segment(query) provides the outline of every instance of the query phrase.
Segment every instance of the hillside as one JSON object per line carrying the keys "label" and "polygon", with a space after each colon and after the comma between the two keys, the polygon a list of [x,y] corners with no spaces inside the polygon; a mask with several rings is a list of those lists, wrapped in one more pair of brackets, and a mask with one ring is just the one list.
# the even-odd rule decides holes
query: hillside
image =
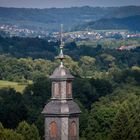
{"label": "hillside", "polygon": [[40,30],[41,29],[51,31],[58,31],[60,24],[63,23],[65,28],[68,30],[71,30],[71,28],[82,23],[86,23],[86,22],[99,20],[103,18],[119,18],[131,16],[140,15],[140,7],[138,6],[115,7],[110,7],[106,8],[100,7],[92,7],[86,6],[84,7],[79,7],[65,8],[61,8],[41,9],[36,9],[16,8],[5,8],[1,7],[0,10],[0,24],[5,24],[5,23],[19,26],[20,27],[26,27],[32,29],[36,29]]}
{"label": "hillside", "polygon": [[101,19],[97,21],[92,22],[94,21],[78,26],[77,26],[74,28],[78,30],[93,29],[99,30],[114,29],[123,29],[135,31],[140,31],[140,24],[137,23],[140,23],[140,15],[135,15],[137,16],[133,16],[122,18],[115,18],[105,19]]}

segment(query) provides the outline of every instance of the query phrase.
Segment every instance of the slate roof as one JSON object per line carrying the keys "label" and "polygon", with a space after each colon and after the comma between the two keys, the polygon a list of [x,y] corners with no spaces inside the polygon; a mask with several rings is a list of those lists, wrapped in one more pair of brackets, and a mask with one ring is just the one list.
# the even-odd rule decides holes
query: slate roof
{"label": "slate roof", "polygon": [[47,104],[46,105],[43,110],[42,113],[42,114],[47,115],[65,115],[80,114],[81,112],[79,106],[72,100],[63,100],[65,101],[57,100],[50,100],[52,101]]}
{"label": "slate roof", "polygon": [[69,70],[63,66],[60,65],[60,66],[55,69],[53,73],[50,77],[52,79],[61,79],[59,80],[64,79],[65,80],[69,79],[73,79],[75,78],[71,75]]}

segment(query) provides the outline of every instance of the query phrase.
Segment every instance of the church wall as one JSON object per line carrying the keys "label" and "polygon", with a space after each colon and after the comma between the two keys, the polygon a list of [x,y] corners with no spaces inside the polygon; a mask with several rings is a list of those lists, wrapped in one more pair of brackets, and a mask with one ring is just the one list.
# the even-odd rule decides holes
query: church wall
{"label": "church wall", "polygon": [[61,118],[62,127],[61,128],[61,140],[68,140],[68,132],[69,134],[68,130],[69,126],[68,125],[68,117],[65,117]]}
{"label": "church wall", "polygon": [[[61,137],[61,122],[60,118],[56,117],[46,117],[45,120],[45,140],[61,140],[60,135]],[[51,137],[50,134],[50,126],[51,122],[55,122],[57,125],[57,137]]]}
{"label": "church wall", "polygon": [[[79,118],[78,117],[71,117],[69,118],[69,140],[79,140]],[[72,124],[75,123],[76,126],[76,133],[75,130],[73,130],[75,128],[71,127]],[[72,132],[73,131],[73,132]]]}
{"label": "church wall", "polygon": [[[45,140],[79,140],[79,118],[77,117],[46,117],[45,120]],[[53,121],[54,122],[57,124],[57,137],[51,137],[50,134],[50,125]],[[72,127],[72,125],[74,122],[76,127]]]}

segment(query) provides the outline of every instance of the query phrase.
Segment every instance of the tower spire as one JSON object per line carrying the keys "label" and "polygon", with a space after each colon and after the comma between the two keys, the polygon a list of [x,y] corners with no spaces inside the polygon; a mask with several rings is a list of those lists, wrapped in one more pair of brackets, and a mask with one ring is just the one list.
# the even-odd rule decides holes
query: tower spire
{"label": "tower spire", "polygon": [[72,81],[74,78],[71,74],[69,70],[63,66],[63,58],[64,60],[63,49],[64,45],[62,31],[63,27],[61,24],[61,36],[60,53],[57,58],[60,59],[61,63],[60,66],[55,69],[53,73],[50,77],[52,81],[52,89],[51,96],[52,94],[51,100],[47,103],[42,112],[45,118],[45,140],[79,140],[79,116],[81,112],[79,107],[74,101],[72,95]]}
{"label": "tower spire", "polygon": [[63,36],[63,24],[61,24],[61,28],[60,37],[60,52],[58,57],[56,58],[60,59],[61,65],[60,63],[60,67],[63,67],[63,59],[65,59],[63,52],[64,45]]}
{"label": "tower spire", "polygon": [[60,35],[61,43],[60,47],[64,48],[62,47],[64,47],[63,44],[63,24],[61,24],[61,30]]}

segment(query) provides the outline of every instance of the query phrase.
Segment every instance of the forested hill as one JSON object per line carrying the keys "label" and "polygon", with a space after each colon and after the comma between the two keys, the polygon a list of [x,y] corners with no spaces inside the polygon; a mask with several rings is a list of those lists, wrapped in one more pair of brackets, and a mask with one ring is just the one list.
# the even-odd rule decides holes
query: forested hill
{"label": "forested hill", "polygon": [[63,23],[66,29],[70,29],[76,25],[90,21],[95,21],[104,18],[121,18],[131,16],[140,15],[140,6],[136,6],[116,7],[92,7],[87,6],[83,7],[79,7],[65,8],[61,8],[41,9],[36,9],[16,8],[5,8],[1,7],[0,10],[0,24],[6,23],[13,24],[19,26],[35,29],[41,29],[39,28],[50,30],[48,31],[53,31],[58,30],[61,23]]}
{"label": "forested hill", "polygon": [[[110,40],[106,39],[95,42],[91,45],[87,42],[80,43],[70,42],[65,43],[64,52],[65,56],[64,65],[70,70],[72,75],[75,77],[73,83],[73,97],[80,107],[81,111],[79,122],[79,132],[80,140],[139,140],[140,136],[140,47],[130,50],[122,50],[112,49],[122,45],[126,46],[132,44],[140,44],[140,39],[132,39]],[[60,42],[51,42],[46,39],[35,38],[5,37],[0,37],[0,140],[44,140],[44,118],[41,113],[46,102],[50,101],[51,95],[51,82],[49,77],[59,64],[58,60],[54,60],[54,57],[59,54],[59,47]],[[16,92],[22,89],[22,93]]]}
{"label": "forested hill", "polygon": [[94,21],[78,26],[74,28],[78,30],[93,29],[101,30],[112,29],[125,29],[135,31],[140,31],[140,15],[135,15],[137,16],[133,16],[121,18],[115,18],[105,19],[101,19],[97,21],[93,22]]}

